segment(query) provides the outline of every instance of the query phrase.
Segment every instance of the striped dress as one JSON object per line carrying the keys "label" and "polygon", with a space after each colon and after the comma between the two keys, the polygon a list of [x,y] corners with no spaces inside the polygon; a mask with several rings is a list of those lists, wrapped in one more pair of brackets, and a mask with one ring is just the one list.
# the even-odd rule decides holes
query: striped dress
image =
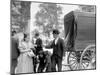
{"label": "striped dress", "polygon": [[28,43],[24,42],[20,42],[22,43],[19,43],[20,54],[18,58],[18,63],[16,68],[15,71],[16,74],[23,73],[33,73],[33,63],[32,56],[31,58],[28,54],[28,52],[23,52],[25,49],[25,51],[28,50],[28,46],[29,48]]}

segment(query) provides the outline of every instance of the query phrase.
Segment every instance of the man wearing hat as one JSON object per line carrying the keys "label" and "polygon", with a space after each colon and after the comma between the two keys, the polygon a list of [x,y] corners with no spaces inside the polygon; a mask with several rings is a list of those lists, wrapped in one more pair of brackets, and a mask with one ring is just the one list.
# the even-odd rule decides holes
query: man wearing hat
{"label": "man wearing hat", "polygon": [[56,65],[57,65],[58,71],[59,72],[61,72],[62,66],[62,60],[64,52],[64,43],[63,38],[62,40],[59,36],[59,31],[56,29],[53,30],[53,35],[54,39],[51,45],[45,47],[48,48],[53,48],[53,53],[51,57],[52,67],[52,71],[55,72],[57,71],[56,69]]}

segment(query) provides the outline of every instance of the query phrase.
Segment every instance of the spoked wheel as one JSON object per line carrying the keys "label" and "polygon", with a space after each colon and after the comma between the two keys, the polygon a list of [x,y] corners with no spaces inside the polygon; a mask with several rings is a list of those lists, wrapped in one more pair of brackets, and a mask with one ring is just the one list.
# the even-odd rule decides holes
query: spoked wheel
{"label": "spoked wheel", "polygon": [[71,70],[79,70],[80,68],[80,54],[81,56],[80,52],[70,52],[68,56],[68,59],[67,59],[69,66]]}
{"label": "spoked wheel", "polygon": [[84,49],[83,53],[82,53],[80,61],[80,65],[81,69],[91,69],[95,68],[96,60],[95,58],[96,54],[95,49],[95,45],[90,45],[85,49]]}

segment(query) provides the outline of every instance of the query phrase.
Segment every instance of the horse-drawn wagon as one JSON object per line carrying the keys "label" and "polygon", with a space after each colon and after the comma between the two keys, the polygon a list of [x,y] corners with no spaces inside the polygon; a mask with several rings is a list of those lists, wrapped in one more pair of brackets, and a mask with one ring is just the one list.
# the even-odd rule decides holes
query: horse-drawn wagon
{"label": "horse-drawn wagon", "polygon": [[[76,70],[91,69],[95,69],[96,67],[96,22],[95,24],[96,20],[95,22],[96,18],[95,13],[87,12],[79,12],[73,11],[69,13],[64,16],[64,20],[65,36],[65,44],[67,52],[69,52],[68,56],[67,61],[71,70]],[[91,64],[91,68],[90,66]]]}

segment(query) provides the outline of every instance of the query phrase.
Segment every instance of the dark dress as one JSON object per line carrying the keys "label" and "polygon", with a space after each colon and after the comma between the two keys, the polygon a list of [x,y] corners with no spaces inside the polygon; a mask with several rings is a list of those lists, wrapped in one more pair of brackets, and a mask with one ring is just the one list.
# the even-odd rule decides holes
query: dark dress
{"label": "dark dress", "polygon": [[17,65],[17,59],[20,53],[18,47],[18,41],[13,38],[11,40],[11,74],[15,74],[15,69]]}

